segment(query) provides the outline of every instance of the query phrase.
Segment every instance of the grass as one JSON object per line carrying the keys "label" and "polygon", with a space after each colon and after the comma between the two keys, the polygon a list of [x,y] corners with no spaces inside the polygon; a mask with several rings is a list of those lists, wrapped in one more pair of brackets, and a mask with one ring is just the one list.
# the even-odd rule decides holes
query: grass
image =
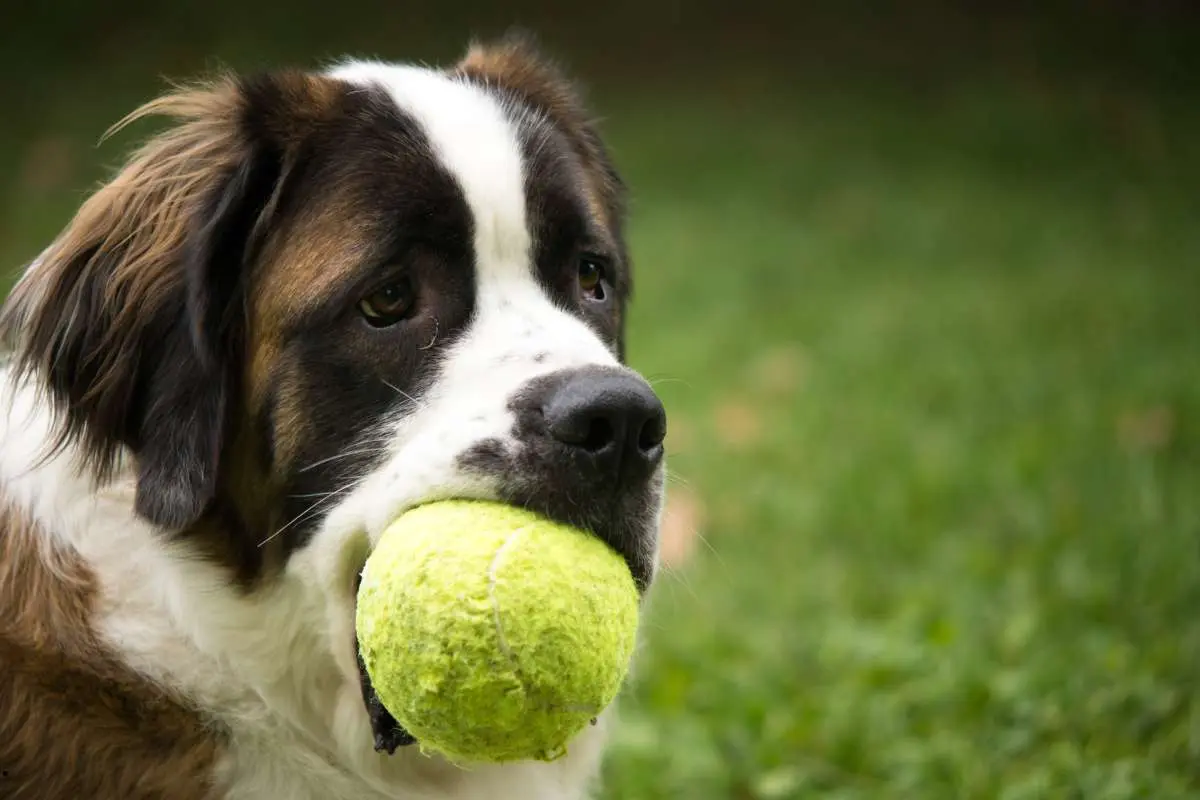
{"label": "grass", "polygon": [[[1196,227],[1197,115],[1186,98],[1109,85],[980,83],[911,96],[860,86],[848,89],[723,87],[708,94],[610,95],[605,126],[636,194],[632,240],[638,268],[630,357],[654,380],[670,411],[672,491],[698,497],[705,510],[695,556],[667,571],[656,591],[637,674],[626,695],[606,773],[605,798],[1004,798],[1200,798],[1200,228]],[[16,183],[7,200],[0,254],[25,258],[64,221],[79,194],[61,187],[30,195]],[[59,94],[48,117],[86,144],[129,105],[86,95]],[[10,141],[8,164],[27,149]]]}
{"label": "grass", "polygon": [[[679,440],[670,465],[707,504],[706,547],[659,586],[643,655],[607,770],[610,798],[1179,798],[1200,796],[1200,240],[1181,186],[1200,164],[1168,123],[1159,157],[1105,133],[1091,114],[996,91],[985,108],[976,94],[955,94],[902,115],[883,103],[814,96],[796,104],[795,117],[768,103],[726,120],[705,119],[705,107],[626,118],[618,135],[640,193],[634,239],[640,265],[633,361],[660,382]],[[758,420],[730,435],[728,408]]]}

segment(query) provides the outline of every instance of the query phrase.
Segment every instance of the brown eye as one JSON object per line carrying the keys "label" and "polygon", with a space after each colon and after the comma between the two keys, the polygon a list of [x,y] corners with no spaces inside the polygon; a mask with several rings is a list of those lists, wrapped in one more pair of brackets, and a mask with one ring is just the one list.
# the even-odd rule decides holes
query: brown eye
{"label": "brown eye", "polygon": [[579,260],[578,280],[581,291],[597,300],[604,300],[604,294],[603,281],[605,277],[605,271],[603,266],[598,260],[584,256]]}
{"label": "brown eye", "polygon": [[377,327],[387,327],[395,324],[407,317],[413,307],[415,295],[411,281],[406,278],[378,288],[359,302],[359,310],[370,324]]}

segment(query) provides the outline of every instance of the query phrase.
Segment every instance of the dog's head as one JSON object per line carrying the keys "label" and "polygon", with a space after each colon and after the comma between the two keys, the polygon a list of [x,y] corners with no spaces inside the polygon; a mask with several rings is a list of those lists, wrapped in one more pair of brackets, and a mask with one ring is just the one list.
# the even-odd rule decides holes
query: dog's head
{"label": "dog's head", "polygon": [[15,288],[1,321],[19,367],[40,378],[62,412],[62,443],[78,447],[101,478],[128,460],[137,474],[137,513],[230,567],[232,576],[249,589],[287,574],[317,584],[333,603],[352,604],[356,576],[382,529],[406,508],[443,497],[497,498],[591,530],[623,554],[643,590],[653,580],[663,480],[664,411],[647,382],[624,365],[624,323],[632,270],[624,239],[624,187],[571,85],[524,42],[472,48],[460,63],[446,71],[351,61],[323,73],[286,72],[222,80],[155,100],[134,116],[167,115],[176,121],[137,152],[112,181],[95,193]]}

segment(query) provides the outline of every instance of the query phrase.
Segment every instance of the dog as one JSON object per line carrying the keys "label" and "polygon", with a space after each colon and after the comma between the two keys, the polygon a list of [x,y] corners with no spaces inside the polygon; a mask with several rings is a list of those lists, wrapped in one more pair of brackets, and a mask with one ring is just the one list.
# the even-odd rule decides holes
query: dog
{"label": "dog", "polygon": [[442,499],[491,499],[522,506],[589,531],[624,556],[645,602],[655,578],[664,489],[665,411],[649,383],[626,364],[625,323],[634,282],[626,238],[627,188],[574,80],[527,35],[472,42],[458,61],[444,68],[350,59],[317,68],[219,74],[155,98],[118,123],[163,120],[19,277],[0,317],[0,672],[0,797],[17,800],[370,800],[386,798],[569,800],[594,792],[614,711],[606,708],[555,761],[461,765],[426,754],[378,701],[357,653],[353,606],[361,569],[384,528],[407,508]]}

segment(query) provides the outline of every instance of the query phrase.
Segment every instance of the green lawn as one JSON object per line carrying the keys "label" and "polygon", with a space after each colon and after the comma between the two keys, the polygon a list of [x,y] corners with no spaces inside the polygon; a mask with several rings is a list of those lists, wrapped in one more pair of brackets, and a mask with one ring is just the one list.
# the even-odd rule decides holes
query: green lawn
{"label": "green lawn", "polygon": [[1106,130],[1093,113],[998,92],[984,104],[974,93],[957,94],[903,113],[865,98],[798,97],[786,112],[776,99],[714,121],[703,106],[632,114],[613,125],[639,195],[634,241],[641,269],[632,358],[659,383],[681,440],[669,460],[684,487],[707,501],[706,546],[660,584],[645,648],[607,773],[610,798],[1167,798],[1200,796],[1200,236],[1196,152],[1171,119],[1143,110],[1161,151]]}
{"label": "green lawn", "polygon": [[[694,557],[666,573],[656,591],[636,678],[627,694],[606,774],[606,799],[940,798],[1200,798],[1200,147],[1200,109],[1186,98],[1088,87],[970,85],[913,99],[849,82],[845,90],[680,87],[669,95],[604,94],[605,125],[635,193],[632,249],[639,265],[630,358],[656,382],[670,412],[672,487],[704,503]],[[79,164],[73,177],[44,190],[14,182],[6,200],[0,254],[25,258],[64,221],[92,167],[116,162],[117,151],[84,149],[156,76],[153,66],[138,84],[94,101],[95,76],[78,95],[56,96],[40,130],[8,136],[7,166],[28,160],[35,137],[54,137],[60,121]]]}

